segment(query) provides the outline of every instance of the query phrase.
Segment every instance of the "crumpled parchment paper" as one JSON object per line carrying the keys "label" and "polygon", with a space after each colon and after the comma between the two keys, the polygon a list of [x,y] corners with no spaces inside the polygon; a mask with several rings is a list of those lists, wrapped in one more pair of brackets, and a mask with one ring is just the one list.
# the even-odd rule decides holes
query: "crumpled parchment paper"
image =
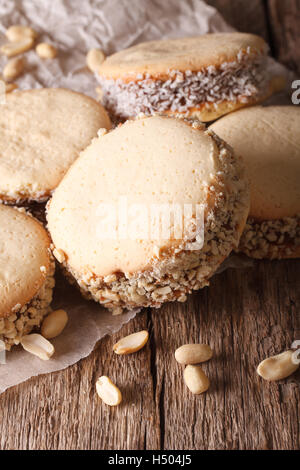
{"label": "crumpled parchment paper", "polygon": [[[0,0],[0,44],[6,42],[4,34],[6,28],[14,24],[30,25],[39,32],[39,41],[50,41],[60,50],[57,59],[43,61],[32,51],[26,53],[27,66],[25,74],[17,80],[20,90],[41,87],[66,87],[96,97],[97,80],[87,69],[85,65],[86,52],[91,48],[99,47],[108,55],[116,51],[146,40],[200,35],[209,32],[222,32],[234,30],[223,19],[217,11],[200,0],[42,0]],[[94,349],[96,343],[107,334],[111,334],[117,331],[137,313],[132,312],[119,316],[113,316],[95,303],[86,301],[58,275],[53,308],[65,308],[69,316],[69,323],[61,336],[53,340],[56,352],[52,359],[45,362],[27,353],[18,346],[6,355],[6,364],[0,364],[0,393],[11,387],[28,379],[33,376],[63,369],[85,357]],[[236,267],[241,264],[234,258],[234,262],[228,261],[224,267]],[[8,60],[4,57],[0,56],[0,71]],[[283,67],[273,61],[273,65],[280,72],[284,71]]]}

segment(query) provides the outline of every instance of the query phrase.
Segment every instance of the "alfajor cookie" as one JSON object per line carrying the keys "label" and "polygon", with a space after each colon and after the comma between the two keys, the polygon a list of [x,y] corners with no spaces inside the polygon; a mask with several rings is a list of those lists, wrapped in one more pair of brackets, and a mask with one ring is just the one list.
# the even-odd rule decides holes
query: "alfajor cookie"
{"label": "alfajor cookie", "polygon": [[283,78],[273,77],[266,64],[267,46],[263,39],[254,35],[243,33],[218,33],[196,37],[146,42],[116,53],[107,58],[98,69],[98,77],[103,93],[102,102],[112,115],[122,119],[135,116],[142,112],[148,115],[155,113],[177,114],[181,113],[188,117],[194,117],[205,122],[213,120],[222,115],[248,105],[252,105],[264,100],[283,86]]}
{"label": "alfajor cookie", "polygon": [[48,234],[40,223],[22,209],[17,209],[1,204],[0,209],[0,338],[8,351],[15,344],[19,344],[21,338],[40,325],[43,318],[48,312],[54,285],[54,273],[55,265],[50,250],[50,240]]}
{"label": "alfajor cookie", "polygon": [[1,104],[0,123],[0,200],[7,203],[20,204],[33,201],[42,202],[47,200],[66,172],[82,150],[90,143],[92,138],[96,136],[99,128],[110,128],[111,124],[108,115],[102,106],[91,98],[79,93],[64,89],[37,89],[26,91],[16,92],[6,96],[6,104]]}
{"label": "alfajor cookie", "polygon": [[163,116],[152,116],[129,121],[110,132],[98,136],[73,165],[54,193],[48,204],[47,220],[54,246],[54,255],[71,278],[77,282],[82,292],[117,313],[136,307],[160,307],[165,301],[186,300],[186,294],[207,285],[209,279],[224,259],[238,243],[248,214],[249,206],[248,188],[240,162],[222,140],[204,129],[200,122]]}
{"label": "alfajor cookie", "polygon": [[295,106],[277,106],[264,107],[258,106],[236,112],[224,117],[209,127],[233,147],[236,154],[243,157],[250,182],[251,196],[251,204],[249,216],[245,229],[240,241],[239,250],[254,258],[292,258],[300,256],[300,138],[299,130],[300,126],[300,108]]}

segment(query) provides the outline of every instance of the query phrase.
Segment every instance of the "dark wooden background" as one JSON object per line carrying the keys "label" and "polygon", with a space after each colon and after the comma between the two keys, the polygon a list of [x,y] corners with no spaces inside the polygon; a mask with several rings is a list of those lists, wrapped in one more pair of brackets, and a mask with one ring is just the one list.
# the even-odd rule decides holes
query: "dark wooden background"
{"label": "dark wooden background", "polygon": [[[210,286],[190,297],[187,303],[166,305],[159,311],[147,309],[115,335],[104,339],[89,357],[64,371],[33,379],[0,395],[0,449],[300,449],[300,373],[277,383],[266,383],[255,372],[257,364],[267,356],[278,353],[289,347],[294,339],[300,339],[299,311],[300,305],[299,285],[300,263],[296,260],[255,262],[254,267],[246,270],[228,270],[214,277]],[[216,6],[228,22],[241,31],[252,32],[264,36],[269,43],[274,56],[300,74],[300,0],[208,0],[209,4]],[[211,379],[211,387],[205,395],[193,396],[183,384],[182,369],[174,359],[174,350],[183,343],[200,341],[211,344],[216,356],[203,367]],[[133,356],[119,357],[112,353],[112,345],[122,336],[143,329],[148,329],[152,338],[143,350]],[[95,392],[95,380],[102,374],[109,375],[122,389],[124,400],[122,405],[114,409],[103,405]]]}

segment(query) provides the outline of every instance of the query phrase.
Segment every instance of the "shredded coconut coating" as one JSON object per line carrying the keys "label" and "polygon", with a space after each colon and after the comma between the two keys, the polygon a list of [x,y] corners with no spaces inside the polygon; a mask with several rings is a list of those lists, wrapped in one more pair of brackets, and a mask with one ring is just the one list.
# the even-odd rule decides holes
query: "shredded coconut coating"
{"label": "shredded coconut coating", "polygon": [[276,259],[292,257],[295,252],[300,249],[300,213],[294,217],[287,217],[282,219],[266,221],[261,222],[251,218],[248,219],[239,244],[238,250],[253,258],[261,259],[265,258]]}
{"label": "shredded coconut coating", "polygon": [[135,80],[126,82],[121,79],[107,79],[103,76],[97,76],[103,93],[102,103],[113,116],[123,119],[143,113],[147,115],[168,111],[184,113],[190,109],[204,105],[218,104],[225,101],[247,104],[253,101],[254,96],[258,99],[265,94],[270,79],[270,75],[265,66],[266,55],[257,55],[248,50],[247,53],[240,51],[235,61],[224,63],[219,67],[210,66],[197,72],[187,71],[183,73],[177,70],[170,71],[168,80],[155,79],[148,74],[137,76]]}
{"label": "shredded coconut coating", "polygon": [[54,274],[55,270],[55,265],[54,260],[51,260],[51,265],[44,283],[34,298],[24,306],[17,304],[9,316],[5,318],[0,318],[0,339],[4,342],[6,350],[10,350],[12,346],[20,343],[21,338],[31,332],[35,328],[39,327],[43,319],[48,313],[50,310],[50,304],[52,300],[53,289],[55,284]]}
{"label": "shredded coconut coating", "polygon": [[[219,158],[222,163],[223,172],[218,172],[214,185],[209,186],[209,195],[210,205],[205,204],[204,245],[201,249],[193,251],[186,249],[186,243],[195,242],[195,231],[191,230],[191,237],[182,242],[182,246],[162,254],[151,260],[152,269],[132,274],[118,272],[101,278],[90,272],[79,273],[74,271],[68,264],[67,259],[62,261],[62,267],[70,282],[76,283],[85,297],[95,300],[116,314],[138,307],[152,307],[159,308],[164,302],[177,301],[183,302],[187,299],[186,295],[209,284],[208,280],[233,248],[237,248],[249,206],[249,190],[240,161],[235,158],[230,148],[211,131],[206,131],[215,141],[219,149]],[[232,188],[230,192],[224,186]]]}

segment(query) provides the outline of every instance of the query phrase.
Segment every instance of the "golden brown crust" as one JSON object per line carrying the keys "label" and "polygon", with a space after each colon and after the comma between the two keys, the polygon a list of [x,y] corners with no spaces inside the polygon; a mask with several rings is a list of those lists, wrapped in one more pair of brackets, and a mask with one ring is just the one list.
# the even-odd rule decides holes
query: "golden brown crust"
{"label": "golden brown crust", "polygon": [[130,82],[136,75],[148,73],[153,78],[165,78],[170,70],[179,70],[183,72],[188,70],[193,72],[209,66],[220,66],[221,64],[235,60],[238,53],[243,52],[256,55],[266,53],[267,46],[264,40],[258,36],[245,33],[215,33],[197,37],[168,40],[154,41],[142,43],[109,56],[100,67],[99,74],[107,78],[126,80],[126,76]]}

